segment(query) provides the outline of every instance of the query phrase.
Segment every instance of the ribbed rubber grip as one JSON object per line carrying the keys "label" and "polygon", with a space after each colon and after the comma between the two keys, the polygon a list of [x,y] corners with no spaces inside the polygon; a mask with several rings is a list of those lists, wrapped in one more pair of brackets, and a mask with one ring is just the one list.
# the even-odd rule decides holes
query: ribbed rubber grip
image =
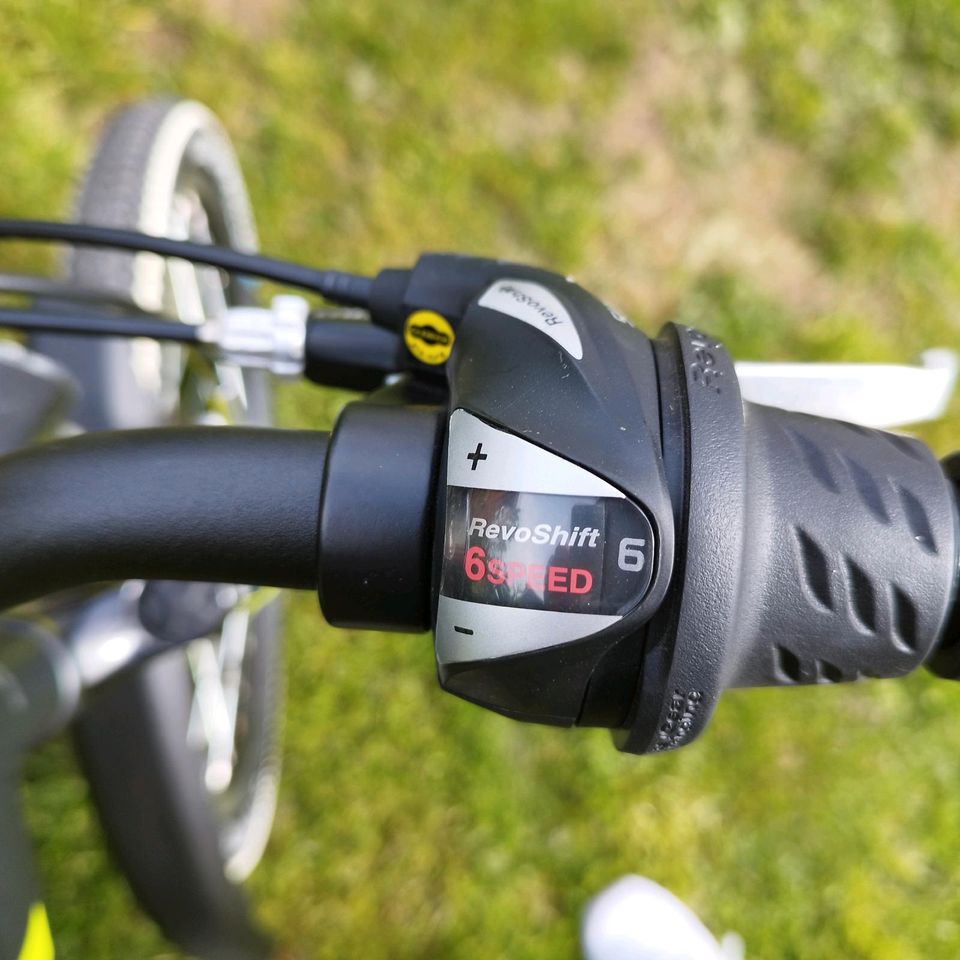
{"label": "ribbed rubber grip", "polygon": [[924,445],[905,436],[745,403],[746,470],[744,551],[739,609],[742,628],[725,664],[728,686],[839,682],[864,676],[891,677],[906,674],[926,659],[943,625],[952,598],[956,553],[953,491],[937,460]]}

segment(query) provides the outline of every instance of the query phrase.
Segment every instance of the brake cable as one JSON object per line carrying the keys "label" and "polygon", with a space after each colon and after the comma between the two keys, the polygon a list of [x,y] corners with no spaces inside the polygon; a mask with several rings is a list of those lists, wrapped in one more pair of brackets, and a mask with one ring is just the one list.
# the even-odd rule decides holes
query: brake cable
{"label": "brake cable", "polygon": [[0,327],[28,332],[99,336],[131,337],[145,337],[160,341],[166,341],[190,344],[201,344],[205,342],[202,327],[156,318],[146,315],[119,315],[72,310],[68,312],[32,307],[28,308],[0,308]]}
{"label": "brake cable", "polygon": [[335,270],[319,270],[294,263],[223,247],[155,236],[128,230],[85,224],[32,220],[0,219],[0,239],[39,242],[63,242],[73,245],[111,248],[150,253],[219,268],[234,273],[257,277],[319,294],[332,302],[348,306],[366,307],[370,300],[373,281],[371,277]]}

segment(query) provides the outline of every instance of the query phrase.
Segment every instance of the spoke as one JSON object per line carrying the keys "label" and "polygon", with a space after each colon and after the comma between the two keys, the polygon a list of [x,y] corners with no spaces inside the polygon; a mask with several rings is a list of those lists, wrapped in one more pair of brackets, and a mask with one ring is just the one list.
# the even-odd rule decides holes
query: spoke
{"label": "spoke", "polygon": [[[247,655],[253,617],[277,592],[232,587],[222,606],[231,608],[224,619],[219,636],[197,641],[188,651],[194,682],[194,694],[188,731],[188,743],[204,752],[204,777],[207,789],[214,794],[221,794],[229,788],[234,776],[237,753],[237,724],[240,713],[244,662]],[[218,270],[211,268],[203,269],[182,260],[168,260],[167,265],[167,291],[176,315],[184,322],[195,324],[223,314],[229,303]],[[200,410],[194,419],[203,421],[218,415],[226,423],[243,420],[248,403],[243,371],[235,365],[215,363],[207,374],[208,384],[198,383]],[[212,235],[208,218],[199,196],[193,191],[178,191],[170,214],[169,233],[173,237],[211,243]]]}
{"label": "spoke", "polygon": [[[184,322],[196,325],[202,323],[206,318],[198,269],[188,261],[175,259],[167,261],[167,272],[176,315]],[[191,235],[197,218],[196,208],[203,209],[195,194],[178,193],[174,196],[169,223],[169,235],[176,239],[194,239]],[[202,242],[210,240],[205,214],[198,231],[207,235],[195,237]]]}
{"label": "spoke", "polygon": [[216,362],[215,367],[219,390],[223,397],[223,401],[233,419],[240,419],[247,408],[247,398],[243,372],[241,368],[235,365]]}
{"label": "spoke", "polygon": [[240,697],[243,676],[242,672],[251,626],[249,613],[241,607],[230,612],[225,619],[219,645],[219,657],[223,694],[230,721],[230,755],[228,759],[231,766],[231,778],[232,773]]}
{"label": "spoke", "polygon": [[[251,610],[242,600],[226,615],[218,640],[210,638],[198,641],[190,649],[194,681],[194,695],[188,732],[188,742],[197,749],[205,749],[205,780],[211,793],[223,793],[232,781],[235,765],[236,733],[244,666],[251,626]],[[247,591],[249,595],[258,591]]]}
{"label": "spoke", "polygon": [[[225,789],[232,777],[232,755],[233,743],[230,712],[222,687],[217,653],[213,641],[206,639],[193,642],[188,651],[194,682],[194,695],[188,731],[188,743],[197,748],[207,747],[205,778],[208,788],[213,792],[220,792]],[[230,755],[225,768],[221,759],[225,750],[224,743],[229,744]]]}

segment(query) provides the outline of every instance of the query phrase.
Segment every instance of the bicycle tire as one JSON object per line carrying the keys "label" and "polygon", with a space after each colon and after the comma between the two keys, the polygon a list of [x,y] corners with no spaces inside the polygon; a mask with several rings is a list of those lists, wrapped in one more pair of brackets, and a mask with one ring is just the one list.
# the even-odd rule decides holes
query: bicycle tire
{"label": "bicycle tire", "polygon": [[[279,762],[277,727],[279,707],[279,614],[275,601],[257,614],[248,630],[251,654],[244,657],[241,682],[248,689],[245,748],[234,769],[236,788],[230,802],[216,801],[204,783],[203,759],[186,747],[193,685],[184,652],[174,651],[114,680],[94,696],[75,725],[75,742],[109,846],[141,904],[169,938],[190,953],[206,958],[262,958],[267,944],[252,919],[240,885],[259,860],[273,821]],[[200,197],[213,241],[253,252],[258,244],[243,178],[228,139],[214,116],[198,103],[163,99],[141,102],[121,110],[107,124],[79,193],[75,217],[84,222],[166,233],[167,208],[184,182]],[[153,351],[163,381],[165,357],[152,342],[35,336],[31,345],[66,366],[81,384],[82,396],[72,415],[85,431],[150,426],[176,419],[179,405],[137,374]],[[161,306],[166,266],[148,255],[80,248],[67,256],[68,279],[113,295],[128,296],[148,310]],[[266,425],[270,419],[269,383],[266,374],[247,372],[242,377],[247,400],[245,422]],[[227,298],[242,301],[245,288],[230,280]],[[204,279],[220,277],[211,270]]]}

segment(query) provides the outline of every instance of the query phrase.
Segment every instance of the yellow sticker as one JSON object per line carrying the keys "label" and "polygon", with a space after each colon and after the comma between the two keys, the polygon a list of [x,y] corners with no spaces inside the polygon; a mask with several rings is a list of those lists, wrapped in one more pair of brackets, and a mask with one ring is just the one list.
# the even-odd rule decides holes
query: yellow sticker
{"label": "yellow sticker", "polygon": [[454,331],[446,319],[438,313],[426,310],[420,310],[413,313],[407,318],[404,329],[404,341],[410,353],[420,362],[430,365],[439,365],[445,362],[451,353],[455,338]]}
{"label": "yellow sticker", "polygon": [[18,960],[54,960],[54,946],[45,907],[42,903],[35,903],[30,907],[25,937]]}

